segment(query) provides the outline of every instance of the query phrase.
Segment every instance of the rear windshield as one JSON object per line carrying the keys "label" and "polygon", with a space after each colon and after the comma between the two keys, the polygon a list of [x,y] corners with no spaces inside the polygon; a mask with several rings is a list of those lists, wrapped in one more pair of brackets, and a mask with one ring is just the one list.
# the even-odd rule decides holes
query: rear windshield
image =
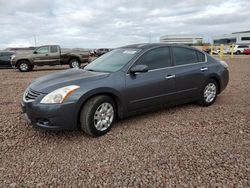
{"label": "rear windshield", "polygon": [[142,50],[139,49],[116,49],[109,52],[98,58],[89,64],[85,67],[84,68],[85,70],[101,72],[114,72],[119,70],[123,67],[134,57]]}

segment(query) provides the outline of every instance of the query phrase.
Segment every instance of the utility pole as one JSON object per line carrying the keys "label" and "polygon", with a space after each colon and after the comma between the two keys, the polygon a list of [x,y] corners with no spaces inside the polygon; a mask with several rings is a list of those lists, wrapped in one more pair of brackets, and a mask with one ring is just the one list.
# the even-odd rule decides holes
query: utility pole
{"label": "utility pole", "polygon": [[34,33],[34,42],[36,48],[36,35]]}
{"label": "utility pole", "polygon": [[149,43],[151,43],[151,37],[152,39],[151,33],[151,29],[149,32]]}

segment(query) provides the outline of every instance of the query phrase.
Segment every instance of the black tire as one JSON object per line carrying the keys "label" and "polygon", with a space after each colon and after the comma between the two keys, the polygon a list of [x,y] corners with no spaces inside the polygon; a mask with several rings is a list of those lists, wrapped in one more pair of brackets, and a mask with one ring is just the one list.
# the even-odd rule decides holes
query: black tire
{"label": "black tire", "polygon": [[236,54],[239,55],[242,53],[240,51],[236,51]]}
{"label": "black tire", "polygon": [[35,69],[34,68],[34,65],[31,65],[30,71],[31,70]]}
{"label": "black tire", "polygon": [[17,68],[18,68],[20,72],[26,72],[30,71],[32,66],[29,61],[25,60],[22,60],[18,63]]}
{"label": "black tire", "polygon": [[[104,95],[99,95],[89,99],[83,107],[80,113],[80,125],[82,130],[86,133],[92,136],[101,136],[105,134],[110,131],[111,128],[116,117],[116,107],[115,103],[111,97]],[[94,119],[95,115],[98,110],[103,104],[109,104],[112,106],[113,110],[113,117],[111,122],[109,126],[104,130],[98,130],[95,125],[96,125],[98,120],[96,120]],[[100,120],[103,121],[107,121],[105,120]]]}
{"label": "black tire", "polygon": [[[213,79],[211,78],[207,80],[204,84],[200,93],[199,102],[198,100],[199,105],[204,106],[208,106],[212,105],[215,101],[217,97],[218,93],[218,83]],[[211,95],[213,96],[213,95],[215,96],[211,98],[211,101],[207,99],[209,98],[207,97],[205,97],[205,92],[207,88],[208,87],[210,86],[215,86],[215,94]]]}
{"label": "black tire", "polygon": [[76,59],[71,59],[69,62],[70,69],[71,68],[75,68],[80,67],[81,64],[79,60],[75,58]]}

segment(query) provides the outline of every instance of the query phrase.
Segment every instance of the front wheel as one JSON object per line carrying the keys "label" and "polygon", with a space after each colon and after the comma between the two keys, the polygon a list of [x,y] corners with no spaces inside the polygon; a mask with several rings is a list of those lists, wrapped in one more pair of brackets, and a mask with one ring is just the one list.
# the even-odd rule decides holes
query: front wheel
{"label": "front wheel", "polygon": [[31,70],[31,65],[28,61],[24,60],[23,60],[19,62],[17,66],[17,68],[18,68],[20,72],[27,72]]}
{"label": "front wheel", "polygon": [[70,68],[76,68],[80,67],[80,61],[77,59],[74,59],[70,60],[69,64]]}
{"label": "front wheel", "polygon": [[218,91],[218,86],[217,82],[213,79],[210,79],[206,81],[200,94],[199,104],[203,106],[209,106],[213,104],[217,97]]}
{"label": "front wheel", "polygon": [[236,51],[236,54],[239,55],[242,53],[240,51]]}
{"label": "front wheel", "polygon": [[101,95],[92,98],[86,102],[86,103],[83,107],[80,113],[80,124],[83,131],[90,135],[95,136],[101,136],[105,134],[110,131],[111,128],[116,116],[116,107],[115,103],[111,97],[105,95]]}

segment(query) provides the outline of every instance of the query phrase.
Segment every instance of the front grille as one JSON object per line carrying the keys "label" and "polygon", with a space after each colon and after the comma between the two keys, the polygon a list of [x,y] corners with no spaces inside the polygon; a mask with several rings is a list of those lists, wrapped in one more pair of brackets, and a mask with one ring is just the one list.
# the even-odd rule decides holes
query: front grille
{"label": "front grille", "polygon": [[33,89],[29,89],[25,92],[24,97],[25,101],[27,102],[31,102],[35,100],[38,96],[42,94],[42,93],[32,90]]}

